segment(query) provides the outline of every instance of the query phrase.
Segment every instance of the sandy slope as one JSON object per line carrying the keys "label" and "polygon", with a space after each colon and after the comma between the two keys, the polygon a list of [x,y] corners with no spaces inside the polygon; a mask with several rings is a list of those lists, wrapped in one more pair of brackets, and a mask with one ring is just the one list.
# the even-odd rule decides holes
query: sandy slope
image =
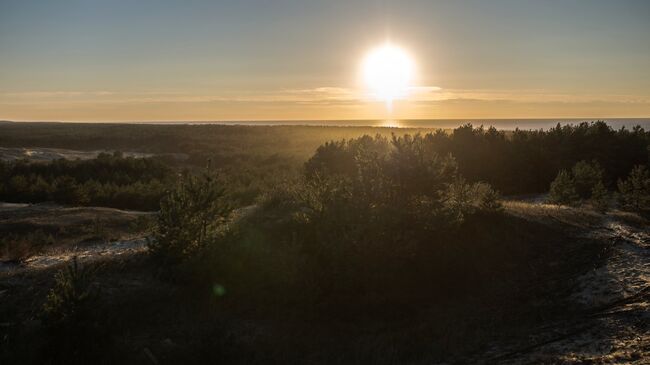
{"label": "sandy slope", "polygon": [[[16,273],[31,270],[45,269],[64,264],[72,260],[76,256],[81,263],[105,259],[118,259],[124,255],[139,253],[147,250],[148,237],[129,237],[129,239],[121,239],[108,242],[85,243],[46,251],[28,258],[20,262],[10,261],[0,261],[0,273]],[[101,213],[110,216],[124,216],[130,218],[140,216],[149,216],[155,213],[147,212],[129,211],[110,208],[94,207],[63,207],[55,205],[37,205],[0,203],[0,225],[3,223],[3,215],[15,219],[10,223],[23,222],[17,218],[28,219],[32,222],[55,224],[61,225],[63,219],[68,224],[79,224],[88,220],[88,216],[94,217]],[[234,210],[230,220],[235,221],[249,214],[256,209],[256,205],[253,205]]]}
{"label": "sandy slope", "polygon": [[101,207],[67,207],[54,204],[16,204],[0,202],[0,239],[5,235],[9,236],[17,232],[24,234],[36,232],[46,232],[53,237],[55,242],[26,251],[24,255],[20,254],[8,254],[3,250],[0,254],[0,273],[21,272],[30,269],[48,268],[65,262],[76,255],[83,260],[116,256],[145,249],[146,244],[145,239],[140,237],[147,233],[134,231],[133,225],[140,219],[151,219],[155,213],[123,210]]}
{"label": "sandy slope", "polygon": [[[59,159],[78,160],[85,160],[97,158],[100,153],[113,153],[113,151],[105,150],[86,151],[55,148],[33,147],[0,147],[0,161],[12,161],[26,159],[32,161],[47,162]],[[185,161],[190,157],[186,154],[182,153],[166,153],[158,154],[128,151],[121,154],[125,157],[144,158],[151,157],[156,155],[169,157],[174,160],[179,161]]]}
{"label": "sandy slope", "polygon": [[[24,148],[18,148],[0,147],[0,160],[9,161],[24,159],[35,161],[50,161],[58,159],[68,159],[72,160],[79,159],[83,160],[96,158],[100,153],[105,152],[112,153],[109,151],[85,151],[51,148],[42,148],[38,147]],[[137,157],[135,158],[149,157],[153,156],[153,154],[130,152],[126,152],[122,154],[126,157]]]}
{"label": "sandy slope", "polygon": [[606,215],[599,226],[585,232],[586,238],[607,241],[610,245],[610,255],[601,266],[594,269],[575,278],[576,290],[570,297],[571,301],[582,310],[583,315],[557,323],[551,323],[530,334],[529,338],[506,351],[483,357],[483,361],[513,364],[563,363],[570,364],[650,364],[650,227],[645,222],[637,226],[632,226],[616,215]]}
{"label": "sandy slope", "polygon": [[650,286],[650,230],[634,228],[609,216],[605,221],[602,229],[593,231],[592,236],[597,239],[605,239],[612,242],[612,252],[610,258],[605,265],[586,274],[579,278],[580,290],[573,295],[576,301],[588,307],[604,305],[613,301],[627,298],[640,292]]}
{"label": "sandy slope", "polygon": [[21,263],[13,262],[0,263],[0,273],[17,273],[29,270],[36,270],[45,269],[64,264],[72,260],[76,256],[80,263],[84,263],[104,259],[116,259],[126,255],[142,252],[147,249],[147,238],[135,238],[137,239],[124,240],[105,243],[98,243],[90,245],[79,246],[64,250],[55,250],[30,257]]}

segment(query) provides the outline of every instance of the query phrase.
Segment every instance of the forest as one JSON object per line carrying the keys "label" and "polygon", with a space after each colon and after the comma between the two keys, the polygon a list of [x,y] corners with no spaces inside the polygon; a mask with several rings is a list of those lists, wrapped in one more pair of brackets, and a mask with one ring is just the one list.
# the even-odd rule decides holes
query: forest
{"label": "forest", "polygon": [[[617,181],[626,177],[635,166],[646,166],[649,162],[650,133],[639,127],[615,130],[603,121],[573,125],[559,125],[548,130],[522,130],[508,131],[465,125],[452,130],[406,130],[386,128],[223,126],[213,125],[181,126],[130,125],[126,126],[92,125],[77,128],[64,124],[47,124],[33,134],[34,125],[20,126],[9,124],[0,125],[0,144],[7,146],[29,146],[89,149],[107,149],[158,153],[159,157],[142,161],[114,156],[114,161],[105,156],[96,162],[77,162],[77,167],[66,167],[67,162],[55,162],[50,169],[23,162],[4,163],[0,168],[4,183],[4,195],[14,201],[34,202],[47,200],[140,209],[154,209],[171,170],[203,168],[209,162],[213,169],[220,172],[234,199],[241,204],[253,204],[257,197],[282,181],[294,179],[301,174],[302,163],[315,164],[321,159],[341,159],[330,164],[351,164],[354,157],[348,152],[337,153],[336,144],[365,135],[369,136],[398,137],[408,134],[422,139],[423,148],[440,156],[451,155],[458,165],[458,172],[470,182],[485,182],[504,195],[546,193],[561,170],[569,170],[580,161],[596,162],[602,168],[604,188],[611,191],[617,190]],[[81,191],[77,197],[52,197],[54,179],[59,178],[72,182],[66,175],[73,178]],[[123,195],[135,190],[146,194],[137,202],[128,198],[109,198],[117,194],[117,190],[124,190]],[[188,158],[180,162],[171,158],[168,154],[186,154]],[[140,175],[132,175],[135,170],[141,171]],[[307,163],[315,151],[317,156]],[[110,168],[111,177],[104,169]]]}
{"label": "forest", "polygon": [[102,153],[95,159],[70,161],[61,158],[48,163],[34,163],[24,160],[18,160],[14,162],[0,162],[0,201],[25,203],[52,202],[69,205],[100,206],[139,210],[157,210],[159,200],[164,195],[166,180],[170,180],[172,169],[156,159],[124,157],[118,152],[112,154]]}

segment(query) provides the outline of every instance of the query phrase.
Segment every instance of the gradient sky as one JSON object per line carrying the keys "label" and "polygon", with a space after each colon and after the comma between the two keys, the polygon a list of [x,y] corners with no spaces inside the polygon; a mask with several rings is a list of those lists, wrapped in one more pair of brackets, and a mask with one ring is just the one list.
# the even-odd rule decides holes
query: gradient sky
{"label": "gradient sky", "polygon": [[[522,0],[474,1],[383,1],[235,0],[231,1],[99,0],[58,1],[0,0],[0,119],[15,120],[118,121],[337,119],[476,118],[567,118],[650,117],[650,1],[612,0],[526,1]],[[359,83],[359,67],[365,53],[388,38],[414,55],[418,72],[410,99],[396,102],[390,114],[382,102],[367,100]]]}

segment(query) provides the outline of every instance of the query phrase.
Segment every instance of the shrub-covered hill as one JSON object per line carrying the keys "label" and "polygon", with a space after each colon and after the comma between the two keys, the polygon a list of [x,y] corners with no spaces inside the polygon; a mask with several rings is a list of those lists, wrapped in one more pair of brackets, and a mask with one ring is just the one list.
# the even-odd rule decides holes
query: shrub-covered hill
{"label": "shrub-covered hill", "polygon": [[[275,217],[260,208],[242,220],[237,228],[246,232],[244,242],[222,246],[219,258],[211,257],[214,272],[194,266],[185,267],[183,276],[167,277],[158,273],[158,264],[146,255],[124,256],[87,265],[94,271],[91,287],[98,290],[98,297],[89,303],[93,311],[64,336],[42,316],[42,307],[53,284],[55,269],[24,273],[8,281],[2,280],[3,300],[0,306],[0,316],[8,320],[2,328],[2,362],[40,363],[45,359],[69,363],[88,361],[138,363],[150,361],[148,353],[161,363],[200,363],[218,361],[229,363],[297,363],[308,359],[314,363],[354,363],[362,359],[378,363],[427,363],[445,361],[473,362],[487,360],[510,351],[513,342],[522,348],[537,342],[520,341],[545,326],[564,333],[557,323],[570,323],[588,312],[570,299],[580,277],[608,259],[608,243],[582,235],[600,226],[600,213],[528,203],[507,202],[502,213],[492,216],[475,215],[460,225],[454,234],[431,237],[430,246],[418,256],[406,257],[394,267],[376,269],[372,264],[383,252],[370,257],[353,257],[350,261],[358,271],[358,277],[313,278],[314,269],[305,255],[311,255],[286,242],[276,242],[267,238],[277,236]],[[545,359],[561,359],[567,354],[558,351]],[[187,273],[213,273],[200,278]]]}

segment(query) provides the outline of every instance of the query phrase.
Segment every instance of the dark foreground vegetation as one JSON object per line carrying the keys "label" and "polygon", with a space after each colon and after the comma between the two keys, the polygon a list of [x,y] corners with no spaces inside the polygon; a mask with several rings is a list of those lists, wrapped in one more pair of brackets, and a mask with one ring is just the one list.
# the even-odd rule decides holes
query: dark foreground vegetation
{"label": "dark foreground vegetation", "polygon": [[[221,190],[215,190],[211,175],[184,178],[173,192],[163,200],[158,232],[150,248],[166,269],[185,268],[206,279],[205,286],[217,281],[236,292],[248,288],[275,292],[276,299],[298,300],[305,297],[311,306],[334,306],[339,309],[330,314],[341,314],[340,309],[365,303],[358,309],[371,310],[388,305],[394,309],[395,300],[410,302],[410,295],[432,293],[443,279],[454,277],[454,285],[458,285],[458,276],[447,271],[456,266],[451,258],[458,246],[446,244],[466,222],[497,215],[500,208],[497,194],[485,183],[468,184],[458,173],[455,160],[426,152],[423,137],[406,136],[392,139],[364,137],[335,145],[343,153],[348,153],[352,159],[347,171],[336,171],[336,166],[321,159],[319,152],[308,162],[305,177],[269,193],[256,211],[231,227],[226,223],[229,211]],[[418,287],[417,277],[437,278],[425,281],[430,288]],[[343,162],[342,155],[335,163]]]}
{"label": "dark foreground vegetation", "polygon": [[[572,289],[566,278],[589,270],[606,257],[606,246],[577,235],[583,224],[527,219],[504,209],[500,194],[550,192],[549,199],[559,204],[592,206],[601,212],[616,206],[644,213],[649,207],[650,179],[647,172],[649,136],[643,129],[613,131],[602,122],[537,131],[504,132],[467,126],[452,131],[390,136],[385,132],[317,144],[308,157],[294,153],[298,142],[305,151],[316,137],[279,146],[283,128],[258,130],[235,127],[199,126],[197,132],[183,126],[128,126],[133,131],[156,131],[170,138],[165,142],[189,156],[190,166],[171,180],[169,172],[182,166],[104,155],[96,160],[35,165],[22,162],[4,165],[10,181],[20,172],[29,179],[42,179],[49,185],[66,173],[81,187],[93,178],[100,184],[166,184],[148,254],[101,265],[79,266],[76,262],[56,275],[53,285],[39,285],[44,276],[24,274],[33,285],[32,306],[20,307],[21,295],[9,300],[1,313],[8,318],[29,319],[28,326],[9,323],[4,331],[2,362],[105,363],[125,362],[142,363],[431,363],[484,352],[488,344],[502,337],[522,336],[533,327],[583,314],[567,302],[566,293]],[[229,134],[224,145],[201,145],[202,133]],[[194,143],[183,145],[167,132],[177,130]],[[289,132],[296,139],[296,133],[319,133],[320,129],[300,129]],[[125,150],[132,141],[127,138],[112,141]],[[97,149],[114,137],[96,136]],[[115,168],[103,175],[98,167],[110,162]],[[285,166],[268,178],[269,166]],[[82,142],[73,134],[65,147]],[[259,174],[264,175],[265,183],[252,187]],[[171,147],[152,142],[153,150]]]}

